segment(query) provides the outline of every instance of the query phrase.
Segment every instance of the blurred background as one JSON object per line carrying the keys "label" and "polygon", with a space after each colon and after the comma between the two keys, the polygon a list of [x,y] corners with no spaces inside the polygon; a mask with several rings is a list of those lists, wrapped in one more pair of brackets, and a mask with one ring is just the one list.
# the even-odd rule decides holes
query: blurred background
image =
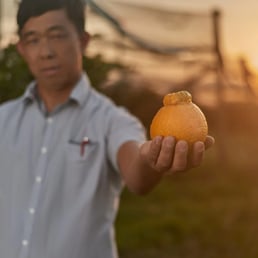
{"label": "blurred background", "polygon": [[[257,216],[258,212],[258,177],[257,173],[258,161],[258,120],[258,76],[258,2],[254,0],[241,1],[199,0],[161,0],[157,1],[147,0],[88,0],[86,29],[91,33],[91,41],[84,60],[84,67],[90,77],[94,87],[111,98],[119,105],[123,105],[143,122],[148,132],[152,118],[162,104],[162,98],[167,93],[180,90],[187,90],[193,95],[193,102],[200,106],[207,118],[210,134],[216,138],[215,146],[207,151],[203,165],[189,172],[167,177],[150,195],[143,197],[137,197],[125,190],[122,196],[121,205],[116,224],[116,233],[121,258],[191,258],[258,258],[257,236],[258,228]],[[9,0],[0,0],[0,37],[1,41],[0,64],[0,103],[21,95],[28,81],[32,78],[24,63],[15,51],[15,43],[17,39],[15,16],[17,8],[17,1]]]}

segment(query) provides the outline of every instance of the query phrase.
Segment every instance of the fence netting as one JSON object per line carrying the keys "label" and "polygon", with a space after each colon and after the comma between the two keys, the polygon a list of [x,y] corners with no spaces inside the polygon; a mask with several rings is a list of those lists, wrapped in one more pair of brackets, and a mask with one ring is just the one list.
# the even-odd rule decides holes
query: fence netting
{"label": "fence netting", "polygon": [[[200,52],[205,52],[213,50],[213,30],[212,16],[210,12],[203,13],[199,12],[179,10],[170,10],[163,7],[158,8],[150,5],[135,4],[123,1],[99,0],[88,0],[92,13],[103,18],[103,22],[108,22],[118,32],[129,39],[138,46],[154,51],[167,54],[172,54],[183,51]],[[108,35],[102,35],[104,38]]]}

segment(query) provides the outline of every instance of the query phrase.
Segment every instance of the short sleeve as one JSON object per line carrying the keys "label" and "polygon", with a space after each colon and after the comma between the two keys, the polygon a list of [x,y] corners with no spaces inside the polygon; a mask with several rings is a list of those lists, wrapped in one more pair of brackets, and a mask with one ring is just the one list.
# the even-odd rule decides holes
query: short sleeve
{"label": "short sleeve", "polygon": [[113,107],[109,114],[109,128],[107,137],[107,141],[108,157],[116,171],[120,171],[119,170],[117,159],[117,154],[119,149],[122,144],[128,141],[136,141],[141,142],[146,141],[146,131],[143,125],[140,120],[128,112],[125,108],[117,107]]}

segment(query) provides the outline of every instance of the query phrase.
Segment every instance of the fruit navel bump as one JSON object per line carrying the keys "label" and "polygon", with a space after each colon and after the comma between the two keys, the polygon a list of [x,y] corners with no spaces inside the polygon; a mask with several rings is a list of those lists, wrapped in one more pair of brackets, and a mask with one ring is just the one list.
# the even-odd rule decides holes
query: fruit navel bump
{"label": "fruit navel bump", "polygon": [[171,93],[164,96],[163,101],[163,107],[160,108],[153,118],[150,128],[150,135],[152,140],[156,136],[174,136],[178,140],[186,140],[190,145],[197,141],[204,141],[207,135],[208,131],[208,127],[206,119],[202,111],[197,105],[192,102],[192,98],[191,94],[187,91],[178,91],[180,92]]}

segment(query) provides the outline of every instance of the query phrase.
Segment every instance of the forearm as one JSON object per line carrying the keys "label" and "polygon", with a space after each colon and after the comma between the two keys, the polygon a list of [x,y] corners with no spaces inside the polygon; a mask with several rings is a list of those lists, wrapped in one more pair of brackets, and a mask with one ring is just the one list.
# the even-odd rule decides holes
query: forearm
{"label": "forearm", "polygon": [[138,158],[136,158],[136,159],[132,161],[128,168],[128,172],[126,178],[126,184],[130,191],[141,195],[146,194],[152,190],[160,181],[162,178],[163,174],[150,168],[147,164],[145,164]]}
{"label": "forearm", "polygon": [[120,153],[120,157],[123,157],[123,152],[126,148],[126,158],[123,163],[121,163],[120,167],[122,175],[127,187],[130,191],[135,193],[141,195],[145,194],[151,191],[160,181],[162,177],[163,173],[160,173],[149,166],[147,162],[141,158],[140,151],[137,143],[130,142],[121,147]]}

